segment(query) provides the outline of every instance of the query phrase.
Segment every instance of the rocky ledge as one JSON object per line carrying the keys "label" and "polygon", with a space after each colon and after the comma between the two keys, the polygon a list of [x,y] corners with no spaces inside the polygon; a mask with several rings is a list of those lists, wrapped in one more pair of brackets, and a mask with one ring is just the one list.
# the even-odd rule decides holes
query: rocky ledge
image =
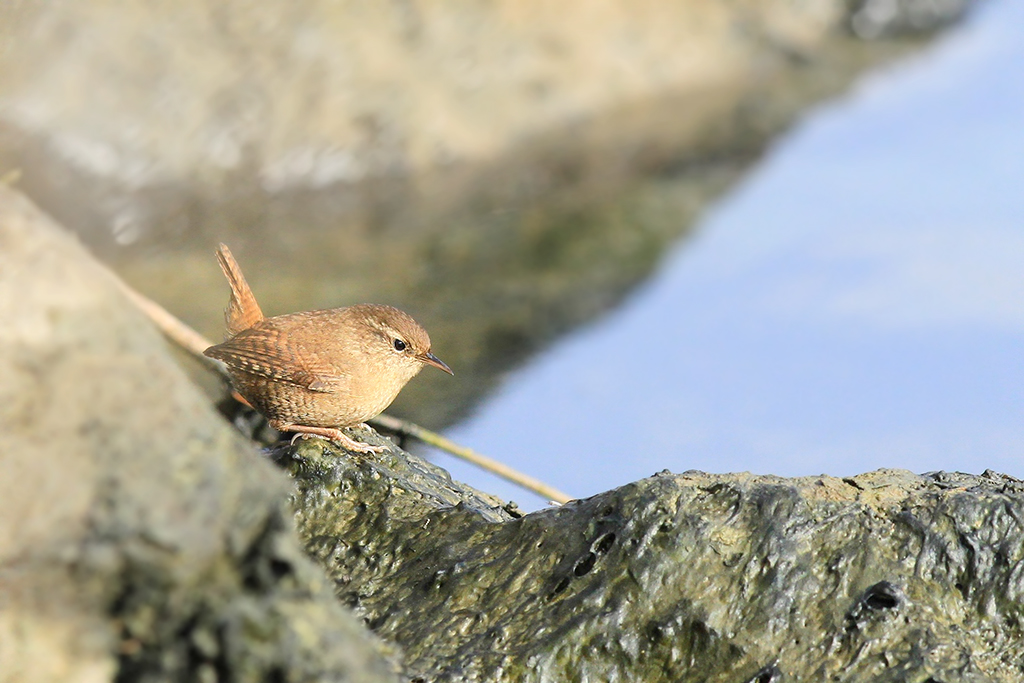
{"label": "rocky ledge", "polygon": [[1006,476],[880,471],[847,479],[663,473],[591,498],[523,516],[512,506],[450,479],[446,472],[395,447],[377,456],[353,456],[314,440],[260,454],[232,431],[178,369],[157,335],[86,252],[22,197],[0,185],[0,565],[0,680],[5,681],[442,681],[904,681],[913,682],[1020,681],[1024,675],[1024,483]]}
{"label": "rocky ledge", "polygon": [[793,479],[745,474],[665,473],[583,500],[524,516],[451,480],[445,472],[399,450],[370,458],[352,457],[319,443],[307,442],[273,455],[295,477],[295,513],[305,546],[333,578],[338,597],[355,609],[378,636],[403,648],[407,671],[424,681],[930,681],[1018,681],[1024,673],[1024,644],[1020,623],[1024,602],[1024,482],[988,471],[980,476],[883,470],[845,479],[824,476]]}

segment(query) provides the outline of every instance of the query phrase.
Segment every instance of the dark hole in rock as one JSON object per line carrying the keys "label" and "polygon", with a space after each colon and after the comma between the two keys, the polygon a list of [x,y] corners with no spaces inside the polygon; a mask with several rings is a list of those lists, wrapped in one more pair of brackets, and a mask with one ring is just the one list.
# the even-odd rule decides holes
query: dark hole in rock
{"label": "dark hole in rock", "polygon": [[523,512],[519,509],[518,505],[513,501],[509,501],[502,509],[512,517],[512,518],[517,519],[521,518],[524,516]]}
{"label": "dark hole in rock", "polygon": [[606,506],[601,512],[600,517],[608,517],[614,514],[615,510],[614,506]]}
{"label": "dark hole in rock", "polygon": [[292,573],[292,567],[289,562],[275,559],[270,561],[270,570],[275,579],[280,579]]}
{"label": "dark hole in rock", "polygon": [[548,595],[548,600],[552,600],[558,595],[566,590],[570,582],[570,578],[567,576],[561,579],[552,590]]}
{"label": "dark hole in rock", "polygon": [[600,538],[595,545],[594,550],[597,554],[604,554],[608,552],[614,544],[616,540],[616,533],[608,533]]}
{"label": "dark hole in rock", "polygon": [[747,683],[775,683],[781,680],[781,675],[782,673],[776,664],[770,664],[759,670]]}
{"label": "dark hole in rock", "polygon": [[243,580],[243,584],[247,590],[260,591],[265,587],[260,585],[258,575],[255,571],[246,575]]}
{"label": "dark hole in rock", "polygon": [[866,590],[861,600],[862,604],[870,610],[885,610],[892,609],[898,606],[900,602],[900,592],[898,588],[888,581],[883,581],[873,585]]}
{"label": "dark hole in rock", "polygon": [[591,571],[595,564],[596,560],[596,556],[593,552],[589,552],[585,557],[578,561],[574,568],[573,573],[578,577],[584,576]]}
{"label": "dark hole in rock", "polygon": [[691,622],[690,630],[695,642],[703,644],[705,646],[709,644],[714,635],[711,629],[702,621],[698,621]]}

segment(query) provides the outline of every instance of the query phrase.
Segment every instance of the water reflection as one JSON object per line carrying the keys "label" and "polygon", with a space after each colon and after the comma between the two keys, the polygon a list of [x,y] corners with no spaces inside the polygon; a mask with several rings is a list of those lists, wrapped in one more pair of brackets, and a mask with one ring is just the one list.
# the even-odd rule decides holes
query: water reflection
{"label": "water reflection", "polygon": [[[1006,0],[985,5],[971,20],[924,56],[865,80],[854,92],[815,114],[779,145],[752,176],[705,220],[696,239],[680,247],[654,280],[614,314],[559,344],[514,377],[472,418],[448,435],[519,466],[578,496],[592,494],[663,469],[847,475],[879,467],[979,471],[989,468],[1024,476],[1024,191],[1024,5]],[[531,506],[542,502],[444,457],[454,476]]]}

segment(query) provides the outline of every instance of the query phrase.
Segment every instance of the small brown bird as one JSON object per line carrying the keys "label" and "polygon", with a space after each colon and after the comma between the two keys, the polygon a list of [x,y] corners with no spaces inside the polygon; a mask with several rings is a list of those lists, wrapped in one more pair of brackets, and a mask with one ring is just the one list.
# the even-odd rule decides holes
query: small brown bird
{"label": "small brown bird", "polygon": [[407,314],[390,306],[367,304],[290,314],[265,318],[238,265],[227,246],[220,243],[217,257],[231,288],[231,298],[225,313],[229,340],[204,350],[205,355],[223,362],[239,394],[268,420],[277,431],[319,436],[338,441],[347,448],[359,452],[377,452],[385,449],[352,440],[340,428],[358,425],[386,410],[407,382],[428,364],[454,375],[450,368],[432,353],[428,333]]}

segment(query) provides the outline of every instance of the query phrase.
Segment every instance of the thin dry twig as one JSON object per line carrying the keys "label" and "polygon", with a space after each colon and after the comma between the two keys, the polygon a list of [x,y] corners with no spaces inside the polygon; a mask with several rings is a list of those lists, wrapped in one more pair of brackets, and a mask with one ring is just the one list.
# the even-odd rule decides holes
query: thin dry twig
{"label": "thin dry twig", "polygon": [[[569,495],[497,461],[455,443],[437,433],[405,420],[382,414],[369,421],[383,428],[421,441],[469,462],[557,504],[564,504],[572,499]],[[169,339],[226,378],[225,368],[219,363],[203,355],[203,351],[212,345],[208,340],[158,304],[135,290],[115,275],[116,280],[128,298],[140,308]]]}
{"label": "thin dry twig", "polygon": [[559,490],[520,472],[500,462],[455,443],[437,433],[410,422],[388,415],[382,414],[370,420],[371,424],[378,425],[384,429],[415,438],[478,466],[539,495],[550,501],[560,504],[566,503],[573,498]]}
{"label": "thin dry twig", "polygon": [[205,356],[203,352],[212,345],[210,341],[181,321],[163,307],[135,290],[118,277],[117,282],[128,298],[150,318],[160,331],[173,342],[209,366],[221,369],[221,374],[226,375],[219,363]]}

